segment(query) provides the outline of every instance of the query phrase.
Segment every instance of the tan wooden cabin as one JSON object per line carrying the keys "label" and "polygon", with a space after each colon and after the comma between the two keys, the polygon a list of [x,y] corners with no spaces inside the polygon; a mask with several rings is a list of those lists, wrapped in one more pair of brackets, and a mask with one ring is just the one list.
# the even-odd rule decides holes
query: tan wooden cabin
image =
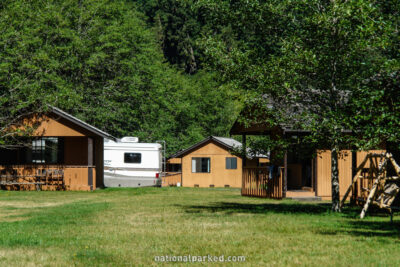
{"label": "tan wooden cabin", "polygon": [[[286,152],[283,159],[275,162],[278,170],[274,179],[268,179],[269,170],[264,168],[245,166],[243,169],[243,174],[242,195],[275,198],[303,198],[329,200],[331,199],[331,150],[321,149],[314,152],[314,156],[300,156],[296,151]],[[353,152],[350,150],[344,150],[339,153],[338,169],[339,167],[339,181],[340,195],[342,198],[351,183],[354,175],[354,171],[357,167],[365,158],[368,152],[382,153],[385,150],[376,150]],[[292,129],[284,126],[271,128],[262,124],[252,125],[245,127],[236,121],[230,130],[230,134],[235,135],[242,135],[242,143],[246,145],[246,135],[270,135],[297,136],[307,134],[305,131]],[[270,160],[274,163],[274,158],[272,154]],[[369,168],[366,164],[365,168]]]}
{"label": "tan wooden cabin", "polygon": [[115,139],[112,136],[74,117],[55,107],[50,107],[50,110],[45,114],[31,118],[25,118],[24,125],[35,125],[27,146],[0,148],[0,185],[2,189],[17,190],[93,190],[98,187],[103,187],[103,168],[104,138]]}
{"label": "tan wooden cabin", "polygon": [[[231,138],[210,136],[204,140],[194,145],[171,156],[167,162],[167,175],[163,181],[163,186],[176,185],[179,183],[185,187],[227,187],[240,188],[242,185],[242,157],[233,154],[233,150],[241,149],[241,143]],[[268,162],[268,157],[263,155],[257,155],[257,156],[247,160],[248,164],[256,167]]]}

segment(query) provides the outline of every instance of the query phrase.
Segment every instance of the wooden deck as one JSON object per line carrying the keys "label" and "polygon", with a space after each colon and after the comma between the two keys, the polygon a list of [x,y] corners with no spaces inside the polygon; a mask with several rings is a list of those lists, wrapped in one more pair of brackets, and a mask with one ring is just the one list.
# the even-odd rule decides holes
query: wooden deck
{"label": "wooden deck", "polygon": [[182,185],[182,173],[180,172],[167,172],[162,178],[162,187],[174,186],[178,186],[177,185],[179,182],[181,187]]}
{"label": "wooden deck", "polygon": [[317,197],[315,192],[311,190],[288,190],[286,193],[286,198],[300,201],[321,201],[322,199],[322,198],[318,196]]}
{"label": "wooden deck", "polygon": [[[269,167],[245,167],[243,170],[242,191],[241,192],[243,196],[247,196],[278,199],[283,199],[283,186],[284,168],[280,167],[278,169],[271,177]],[[318,201],[322,199],[316,195],[312,188],[304,188],[301,190],[290,190],[286,191],[286,198],[298,200],[309,201]]]}
{"label": "wooden deck", "polygon": [[0,166],[0,189],[11,190],[78,190],[89,191],[94,189],[96,185],[96,171],[94,166],[77,166],[55,165],[8,165],[6,166]]}
{"label": "wooden deck", "polygon": [[306,190],[288,190],[286,193],[286,197],[288,198],[292,198],[309,197],[313,197],[315,196],[315,192]]}

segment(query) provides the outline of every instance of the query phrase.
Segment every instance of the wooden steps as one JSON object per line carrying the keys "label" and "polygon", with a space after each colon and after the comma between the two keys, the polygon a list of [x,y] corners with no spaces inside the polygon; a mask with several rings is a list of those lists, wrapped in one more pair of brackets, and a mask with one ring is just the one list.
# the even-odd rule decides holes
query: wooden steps
{"label": "wooden steps", "polygon": [[315,192],[308,190],[288,190],[286,193],[286,198],[300,201],[321,201],[321,197],[315,196]]}
{"label": "wooden steps", "polygon": [[286,192],[286,196],[287,198],[298,197],[314,197],[316,193],[308,190],[289,190]]}

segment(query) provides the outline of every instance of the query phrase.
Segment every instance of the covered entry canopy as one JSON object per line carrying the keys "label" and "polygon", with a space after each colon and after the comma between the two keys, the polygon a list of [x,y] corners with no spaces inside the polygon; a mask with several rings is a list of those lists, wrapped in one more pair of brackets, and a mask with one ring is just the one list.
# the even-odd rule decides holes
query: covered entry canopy
{"label": "covered entry canopy", "polygon": [[[230,130],[230,135],[242,135],[242,143],[246,146],[246,135],[260,135],[281,136],[304,135],[309,133],[309,131],[299,129],[295,129],[284,124],[280,124],[272,126],[265,122],[259,123],[251,123],[246,125],[237,119]],[[283,191],[277,195],[284,198],[287,197],[288,183],[289,181],[289,189],[291,186],[291,180],[299,187],[295,189],[302,189],[303,177],[298,177],[288,180],[288,176],[302,176],[302,172],[301,167],[288,164],[288,153],[285,152],[283,160],[279,160],[278,162],[273,158],[275,153],[271,151],[271,156],[270,160],[271,162],[279,165],[283,170],[280,174],[281,176],[273,186],[274,187],[278,187],[274,190]],[[312,197],[316,194],[312,191],[313,186],[312,176],[307,187],[311,187],[311,191],[303,194]],[[247,168],[243,168],[243,177],[249,178],[251,175],[245,172],[255,172]],[[249,114],[242,112],[240,116],[249,116]],[[308,168],[312,169],[311,160]],[[242,186],[246,186],[245,181]],[[242,190],[242,195],[245,190]]]}

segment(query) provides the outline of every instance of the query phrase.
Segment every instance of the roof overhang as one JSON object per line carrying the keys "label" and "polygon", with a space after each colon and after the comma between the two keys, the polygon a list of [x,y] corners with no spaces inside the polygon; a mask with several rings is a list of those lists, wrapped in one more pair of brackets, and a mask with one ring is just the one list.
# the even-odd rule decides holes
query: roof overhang
{"label": "roof overhang", "polygon": [[233,147],[229,146],[222,142],[212,136],[209,136],[209,137],[197,143],[186,149],[184,149],[174,154],[167,158],[178,158],[182,157],[187,154],[196,149],[208,143],[209,142],[214,142],[228,150],[233,149]]}
{"label": "roof overhang", "polygon": [[49,112],[50,112],[72,123],[77,125],[82,128],[88,131],[94,135],[113,140],[116,140],[116,138],[109,134],[85,122],[65,112],[60,109],[53,106],[49,106]]}

